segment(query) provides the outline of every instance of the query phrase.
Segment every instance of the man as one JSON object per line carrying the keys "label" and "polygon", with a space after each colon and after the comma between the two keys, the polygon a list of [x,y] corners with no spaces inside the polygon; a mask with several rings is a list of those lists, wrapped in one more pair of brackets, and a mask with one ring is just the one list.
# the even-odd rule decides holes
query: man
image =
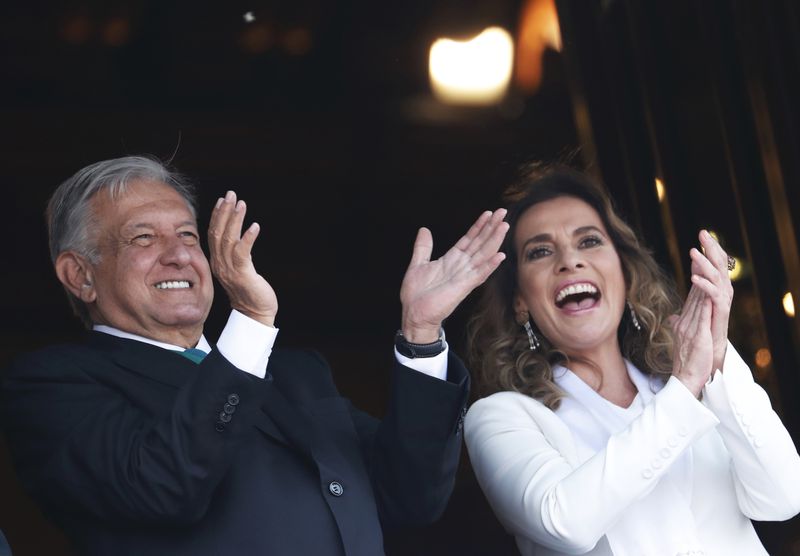
{"label": "man", "polygon": [[[472,289],[482,282],[505,257],[497,251],[507,230],[502,211],[486,212],[443,258],[431,261],[432,238],[428,229],[420,229],[401,289],[402,327],[398,333],[389,410],[381,422],[351,407],[335,390],[327,364],[315,353],[273,350],[278,302],[274,291],[255,268],[250,253],[260,229],[256,223],[242,231],[247,206],[231,191],[217,201],[208,229],[210,262],[201,250],[191,192],[180,177],[147,157],[129,157],[92,164],[59,186],[48,207],[51,254],[57,275],[82,319],[93,328],[85,344],[57,346],[17,359],[6,374],[3,391],[3,422],[20,479],[45,510],[71,537],[82,554],[382,555],[382,526],[432,522],[442,512],[452,488],[457,463],[468,378],[462,363],[447,350],[440,324]],[[203,326],[213,298],[212,274],[230,298],[231,315],[214,348],[203,337]]]}

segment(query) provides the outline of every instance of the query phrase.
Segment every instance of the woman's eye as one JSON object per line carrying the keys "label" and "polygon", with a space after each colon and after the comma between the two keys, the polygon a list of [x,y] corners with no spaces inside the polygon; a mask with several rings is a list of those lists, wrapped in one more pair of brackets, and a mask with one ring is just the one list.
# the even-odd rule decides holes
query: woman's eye
{"label": "woman's eye", "polygon": [[191,231],[184,231],[179,233],[179,236],[184,239],[187,244],[192,244],[196,243],[199,239],[198,235]]}
{"label": "woman's eye", "polygon": [[525,260],[535,260],[543,257],[549,254],[550,250],[545,247],[535,247],[525,252]]}
{"label": "woman's eye", "polygon": [[594,236],[587,236],[581,240],[580,245],[581,248],[594,247],[600,245],[603,243],[600,237]]}

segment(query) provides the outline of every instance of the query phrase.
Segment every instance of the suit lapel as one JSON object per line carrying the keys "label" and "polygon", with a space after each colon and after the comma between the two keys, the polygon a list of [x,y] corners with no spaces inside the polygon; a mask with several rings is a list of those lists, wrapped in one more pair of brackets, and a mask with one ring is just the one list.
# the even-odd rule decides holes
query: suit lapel
{"label": "suit lapel", "polygon": [[[92,332],[89,341],[91,346],[105,353],[119,366],[130,372],[135,373],[164,384],[179,388],[195,375],[197,371],[197,364],[175,352],[136,340],[120,338],[99,332]],[[170,361],[168,365],[164,364],[166,360]]]}
{"label": "suit lapel", "polygon": [[[178,353],[135,340],[120,338],[103,333],[92,332],[89,341],[93,347],[105,353],[120,367],[128,371],[179,389],[196,374],[198,365]],[[282,443],[297,449],[308,456],[312,456],[313,428],[308,414],[291,402],[282,394],[277,386],[274,384],[263,390],[262,416],[258,419],[255,426],[264,433]],[[165,358],[169,358],[169,364],[165,366]]]}

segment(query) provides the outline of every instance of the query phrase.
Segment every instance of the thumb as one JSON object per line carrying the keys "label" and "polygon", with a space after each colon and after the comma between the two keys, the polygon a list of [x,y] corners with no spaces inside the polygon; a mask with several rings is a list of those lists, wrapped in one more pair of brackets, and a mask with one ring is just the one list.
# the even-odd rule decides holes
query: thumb
{"label": "thumb", "polygon": [[429,262],[433,246],[433,242],[432,235],[429,229],[421,227],[418,232],[414,244],[411,260],[408,267],[412,267]]}

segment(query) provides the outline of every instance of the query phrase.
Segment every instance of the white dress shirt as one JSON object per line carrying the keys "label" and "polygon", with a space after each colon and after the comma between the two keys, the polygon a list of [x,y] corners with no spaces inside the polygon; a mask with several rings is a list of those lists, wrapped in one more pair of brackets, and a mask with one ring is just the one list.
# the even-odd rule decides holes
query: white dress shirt
{"label": "white dress shirt", "polygon": [[[265,325],[233,309],[217,343],[216,348],[229,362],[239,369],[261,378],[265,377],[268,363],[279,329]],[[395,356],[401,364],[432,377],[444,380],[447,374],[448,347],[445,341],[443,352],[433,357],[411,359],[403,356],[395,350]],[[94,325],[93,330],[122,338],[135,340],[173,351],[186,351],[183,347],[169,344],[104,325]],[[205,337],[202,335],[195,348],[208,354],[212,349]]]}

